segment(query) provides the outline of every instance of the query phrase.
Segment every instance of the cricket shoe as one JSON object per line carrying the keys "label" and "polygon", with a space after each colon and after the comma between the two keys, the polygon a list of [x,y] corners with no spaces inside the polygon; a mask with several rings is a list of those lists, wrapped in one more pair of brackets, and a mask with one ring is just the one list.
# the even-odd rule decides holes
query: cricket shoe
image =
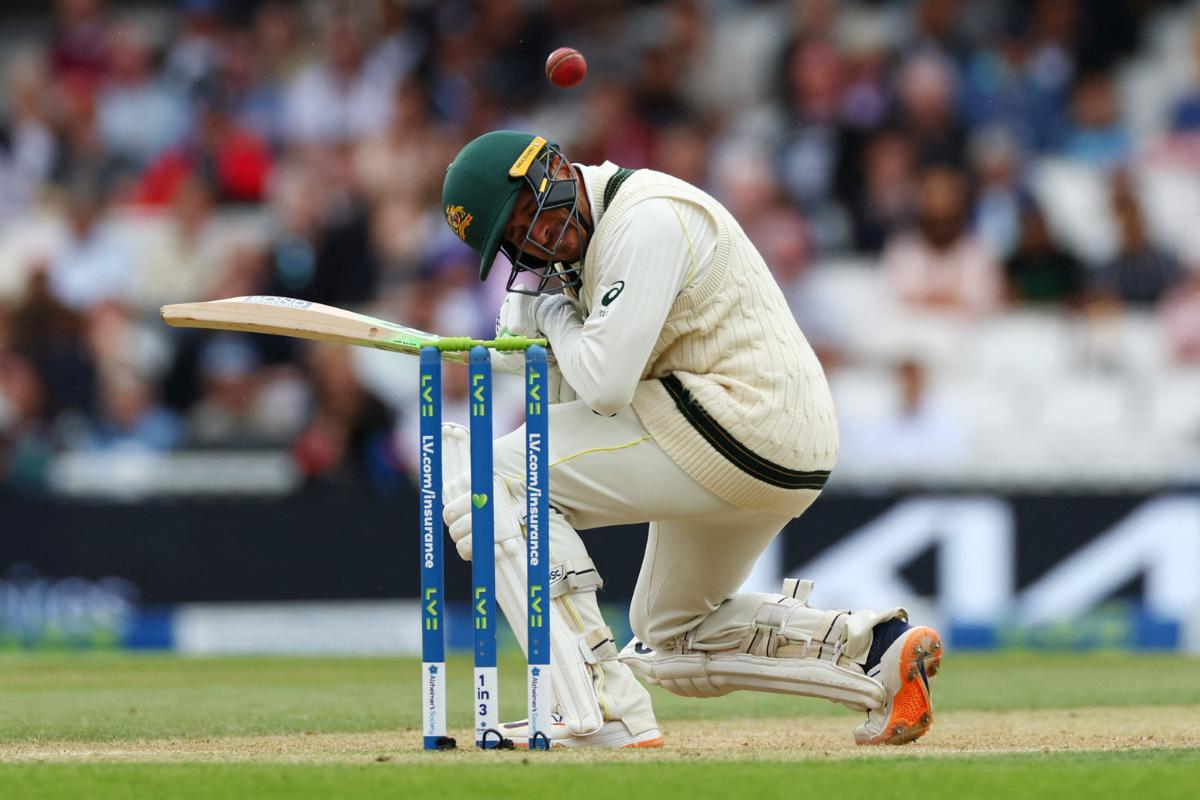
{"label": "cricket shoe", "polygon": [[855,730],[857,744],[906,744],[924,735],[932,725],[932,707],[929,680],[939,672],[943,648],[941,638],[935,630],[926,626],[910,627],[903,620],[897,619],[876,626],[871,650],[867,662],[867,675],[879,681],[887,692],[887,699],[883,708],[868,710],[867,721]]}
{"label": "cricket shoe", "polygon": [[[656,728],[636,735],[631,734],[625,724],[618,720],[606,721],[596,733],[585,736],[579,736],[571,733],[561,715],[556,713],[551,715],[551,729],[549,733],[552,748],[562,747],[623,749],[644,748],[660,748],[665,743],[661,734]],[[512,740],[516,749],[527,749],[529,745],[529,725],[527,719],[501,725],[501,731],[506,738]]]}

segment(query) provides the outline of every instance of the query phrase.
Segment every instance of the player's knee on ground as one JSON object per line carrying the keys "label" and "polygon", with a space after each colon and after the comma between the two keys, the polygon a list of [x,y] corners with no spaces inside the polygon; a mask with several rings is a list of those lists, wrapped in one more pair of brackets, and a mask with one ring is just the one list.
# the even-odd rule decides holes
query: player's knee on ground
{"label": "player's knee on ground", "polygon": [[758,596],[762,601],[737,631],[730,630],[718,641],[709,641],[697,633],[703,626],[693,626],[690,632],[670,643],[670,647],[658,649],[636,638],[621,652],[621,660],[644,680],[684,696],[713,697],[744,689],[821,697],[861,710],[881,707],[886,697],[881,683],[865,674],[864,666],[871,646],[873,626],[890,619],[907,617],[899,607],[885,612],[821,610],[809,607],[807,601],[812,588],[811,582],[787,579],[782,594]]}

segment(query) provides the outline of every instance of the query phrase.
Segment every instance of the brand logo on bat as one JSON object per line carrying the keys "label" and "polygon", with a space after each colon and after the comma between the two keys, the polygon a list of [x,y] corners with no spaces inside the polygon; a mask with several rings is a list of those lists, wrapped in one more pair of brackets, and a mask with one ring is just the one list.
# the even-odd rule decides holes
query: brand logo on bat
{"label": "brand logo on bat", "polygon": [[445,210],[446,218],[450,228],[461,239],[465,241],[466,231],[467,228],[473,220],[473,215],[467,213],[462,205],[448,205]]}
{"label": "brand logo on bat", "polygon": [[601,305],[606,307],[612,303],[621,293],[625,285],[624,281],[617,281],[612,286],[603,296],[601,300]]}
{"label": "brand logo on bat", "polygon": [[295,308],[302,309],[310,307],[313,304],[309,301],[292,298],[276,296],[247,296],[241,299],[243,302],[255,304]]}

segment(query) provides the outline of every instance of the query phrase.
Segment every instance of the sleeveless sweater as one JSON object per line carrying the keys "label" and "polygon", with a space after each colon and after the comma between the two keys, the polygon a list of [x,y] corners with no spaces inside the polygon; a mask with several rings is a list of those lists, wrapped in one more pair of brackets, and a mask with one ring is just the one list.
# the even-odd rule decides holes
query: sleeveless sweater
{"label": "sleeveless sweater", "polygon": [[799,328],[768,267],[732,215],[710,195],[670,175],[648,170],[614,172],[606,177],[609,185],[584,262],[580,302],[590,309],[610,233],[624,214],[635,213],[638,202],[655,197],[696,204],[712,217],[719,237],[713,261],[697,283],[684,287],[673,304],[634,395],[633,408],[643,425],[669,457],[700,485],[739,508],[796,516],[811,502],[812,491],[821,489],[836,459],[838,435],[832,399],[820,364]]}

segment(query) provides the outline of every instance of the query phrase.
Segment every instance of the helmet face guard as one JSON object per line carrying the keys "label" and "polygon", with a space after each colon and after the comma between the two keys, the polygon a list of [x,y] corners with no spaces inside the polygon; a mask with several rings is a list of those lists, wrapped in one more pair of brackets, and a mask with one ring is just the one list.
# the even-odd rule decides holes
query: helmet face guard
{"label": "helmet face guard", "polygon": [[[548,143],[537,158],[531,163],[523,178],[537,201],[536,210],[527,228],[523,242],[518,246],[506,241],[501,243],[500,248],[511,263],[511,271],[507,283],[507,291],[529,295],[565,293],[575,298],[582,281],[582,266],[591,229],[580,217],[578,201],[578,182],[573,176],[567,161],[557,146]],[[567,217],[550,246],[544,246],[530,237],[542,212],[561,208],[570,209]],[[581,247],[579,260],[565,265],[557,254],[567,232],[574,225]],[[557,167],[551,172],[552,156],[558,156]]]}

